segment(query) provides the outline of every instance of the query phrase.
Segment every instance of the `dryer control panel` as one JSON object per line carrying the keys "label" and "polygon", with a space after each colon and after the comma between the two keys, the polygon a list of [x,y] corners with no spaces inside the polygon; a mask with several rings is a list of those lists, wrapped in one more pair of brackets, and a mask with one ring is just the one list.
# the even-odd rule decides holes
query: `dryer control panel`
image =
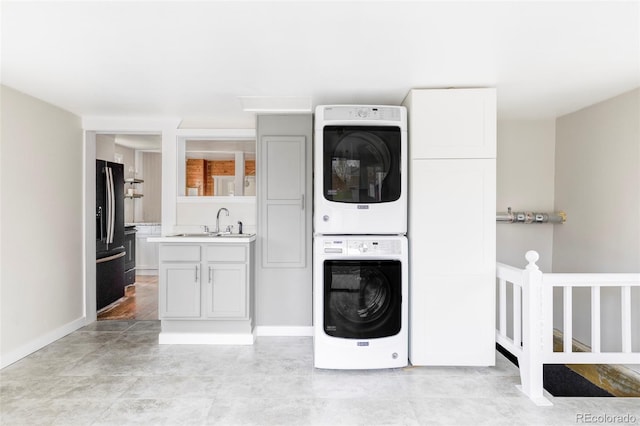
{"label": "dryer control panel", "polygon": [[336,238],[324,241],[323,253],[330,254],[341,254],[347,256],[351,256],[356,255],[360,256],[365,255],[377,256],[382,255],[402,255],[402,246],[400,241],[396,239],[360,239],[356,238],[352,239],[346,239]]}
{"label": "dryer control panel", "polygon": [[324,108],[324,120],[376,120],[401,121],[401,109],[404,107],[384,106],[328,106]]}

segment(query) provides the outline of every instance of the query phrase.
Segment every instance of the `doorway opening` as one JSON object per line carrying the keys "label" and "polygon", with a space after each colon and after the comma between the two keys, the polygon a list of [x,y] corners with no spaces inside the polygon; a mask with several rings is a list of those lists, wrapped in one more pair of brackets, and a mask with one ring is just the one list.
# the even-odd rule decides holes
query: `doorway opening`
{"label": "doorway opening", "polygon": [[[99,177],[102,162],[121,164],[122,176],[119,184],[125,186],[115,191],[119,199],[112,201],[116,211],[115,216],[122,215],[121,226],[116,225],[114,233],[122,233],[123,249],[125,254],[123,264],[117,274],[110,273],[106,278],[103,274],[103,268],[98,265],[96,269],[96,290],[97,320],[158,320],[158,262],[157,243],[147,243],[147,238],[161,234],[162,157],[162,136],[157,134],[96,133],[96,212],[100,207],[101,181]],[[101,300],[101,294],[104,290],[113,294],[109,300]],[[96,242],[100,237],[100,222],[96,220],[97,235]]]}

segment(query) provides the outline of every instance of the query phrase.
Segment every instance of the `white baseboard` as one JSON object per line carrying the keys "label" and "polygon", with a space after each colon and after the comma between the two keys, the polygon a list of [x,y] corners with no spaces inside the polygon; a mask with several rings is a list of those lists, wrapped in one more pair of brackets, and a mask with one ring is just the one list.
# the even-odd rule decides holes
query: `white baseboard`
{"label": "white baseboard", "polygon": [[0,370],[39,350],[46,346],[86,325],[86,321],[85,317],[81,317],[32,340],[16,349],[6,354],[0,354]]}
{"label": "white baseboard", "polygon": [[220,345],[252,345],[255,341],[255,332],[251,334],[237,333],[195,333],[173,332],[160,332],[158,339],[159,344],[197,344]]}
{"label": "white baseboard", "polygon": [[256,328],[258,336],[267,337],[313,337],[313,326],[257,326]]}

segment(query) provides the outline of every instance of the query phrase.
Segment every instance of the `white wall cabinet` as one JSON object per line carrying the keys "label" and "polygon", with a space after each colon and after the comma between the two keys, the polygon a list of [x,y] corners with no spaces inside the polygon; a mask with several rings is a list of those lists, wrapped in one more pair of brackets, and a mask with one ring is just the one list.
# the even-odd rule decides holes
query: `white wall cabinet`
{"label": "white wall cabinet", "polygon": [[253,343],[253,318],[254,308],[252,263],[254,242],[240,243],[226,243],[161,243],[159,249],[160,266],[159,289],[159,314],[162,322],[161,343]]}
{"label": "white wall cabinet", "polygon": [[495,117],[495,89],[449,89],[445,90],[412,90],[404,102],[408,109],[410,158],[409,186],[410,304],[410,360],[415,365],[495,365],[495,206],[496,202]]}
{"label": "white wall cabinet", "polygon": [[413,141],[420,141],[410,145],[411,158],[496,158],[496,90],[491,88],[481,88],[477,89],[446,89],[412,90],[404,101],[409,111],[413,110],[415,114],[409,114],[408,133]]}

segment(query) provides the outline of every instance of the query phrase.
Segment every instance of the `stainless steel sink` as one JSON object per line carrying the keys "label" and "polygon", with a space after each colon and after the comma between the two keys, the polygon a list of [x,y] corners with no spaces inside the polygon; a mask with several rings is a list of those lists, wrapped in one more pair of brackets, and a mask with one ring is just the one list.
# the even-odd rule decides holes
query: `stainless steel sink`
{"label": "stainless steel sink", "polygon": [[212,238],[239,238],[244,237],[246,238],[251,237],[255,234],[241,234],[219,233],[182,233],[178,234],[171,235],[171,237],[198,237],[203,238],[201,237]]}

